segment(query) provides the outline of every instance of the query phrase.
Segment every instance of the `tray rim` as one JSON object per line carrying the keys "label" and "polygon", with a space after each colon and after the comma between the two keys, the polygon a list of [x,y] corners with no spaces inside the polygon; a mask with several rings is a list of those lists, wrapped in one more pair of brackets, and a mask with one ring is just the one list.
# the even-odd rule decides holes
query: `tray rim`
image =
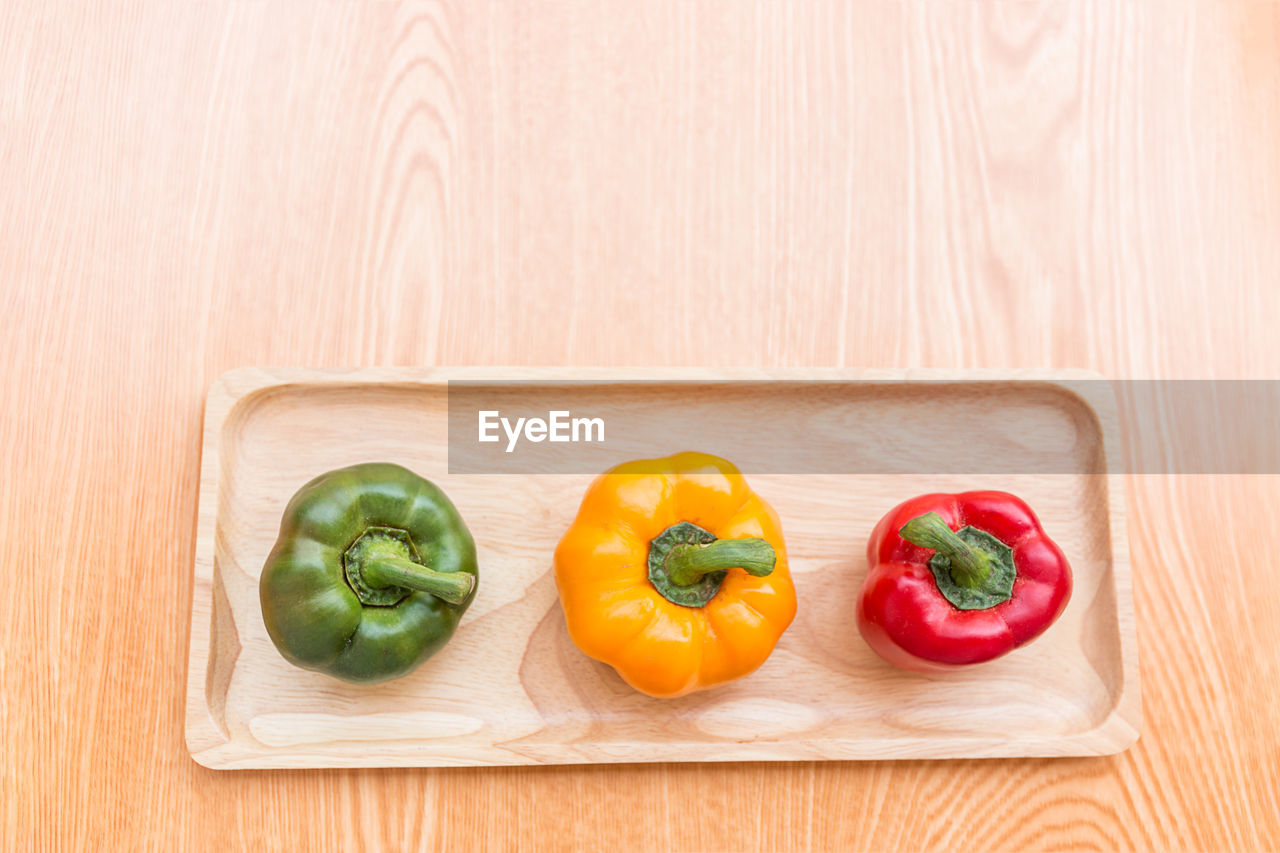
{"label": "tray rim", "polygon": [[[212,618],[197,619],[198,612],[212,615],[215,545],[221,488],[220,438],[223,427],[238,405],[264,389],[293,385],[338,386],[350,384],[447,385],[448,381],[592,381],[601,383],[635,381],[818,381],[845,382],[887,381],[982,382],[1032,381],[1055,386],[1081,402],[1097,418],[1104,455],[1119,450],[1118,403],[1110,385],[1085,393],[1065,382],[1107,378],[1088,369],[910,368],[837,368],[825,367],[729,368],[396,366],[392,367],[238,367],[216,377],[205,397],[189,622],[183,737],[192,760],[209,769],[261,769],[486,766],[553,766],[561,764],[640,763],[640,759],[551,762],[513,760],[500,763],[467,760],[451,763],[359,757],[348,760],[272,754],[267,762],[224,753],[234,745],[214,719],[205,694],[212,639]],[[1095,727],[1071,735],[989,742],[973,741],[980,751],[930,756],[907,753],[901,759],[922,760],[1017,757],[1078,757],[1115,755],[1137,742],[1142,728],[1142,705],[1124,474],[1106,473],[1107,511],[1122,678],[1118,699],[1106,717]],[[883,757],[816,758],[808,755],[778,756],[776,746],[764,751],[748,749],[752,744],[717,745],[721,752],[694,762],[900,760]],[[449,752],[445,744],[433,746],[438,755]],[[832,747],[845,742],[831,738]],[[654,763],[671,761],[659,756]]]}

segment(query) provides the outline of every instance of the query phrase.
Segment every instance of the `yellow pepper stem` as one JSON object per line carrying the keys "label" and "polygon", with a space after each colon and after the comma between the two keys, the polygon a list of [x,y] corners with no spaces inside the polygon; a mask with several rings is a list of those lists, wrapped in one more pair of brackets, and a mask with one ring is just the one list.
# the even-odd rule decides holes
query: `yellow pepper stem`
{"label": "yellow pepper stem", "polygon": [[766,540],[758,538],[719,539],[707,545],[683,544],[673,547],[666,561],[666,570],[671,582],[678,586],[691,586],[697,583],[708,573],[738,567],[756,577],[767,576],[772,572],[776,563],[776,554],[774,549]]}

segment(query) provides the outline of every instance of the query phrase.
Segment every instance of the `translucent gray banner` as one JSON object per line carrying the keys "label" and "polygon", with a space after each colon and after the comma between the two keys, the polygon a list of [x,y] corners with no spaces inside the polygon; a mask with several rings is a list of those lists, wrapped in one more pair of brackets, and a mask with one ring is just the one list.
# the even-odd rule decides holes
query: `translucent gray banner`
{"label": "translucent gray banner", "polygon": [[595,474],[621,462],[693,449],[729,458],[746,474],[1068,474],[1091,473],[1180,474],[1280,474],[1280,381],[1272,380],[984,380],[859,381],[825,380],[708,381],[695,380],[449,381],[449,471],[464,474]]}

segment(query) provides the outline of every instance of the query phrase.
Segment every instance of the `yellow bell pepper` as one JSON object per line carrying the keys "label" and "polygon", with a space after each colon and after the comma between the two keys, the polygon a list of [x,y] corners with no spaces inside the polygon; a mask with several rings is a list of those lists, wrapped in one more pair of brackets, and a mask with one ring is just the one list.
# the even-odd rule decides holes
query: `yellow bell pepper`
{"label": "yellow bell pepper", "polygon": [[779,521],[773,509],[750,489],[741,473],[727,460],[704,454],[687,452],[664,458],[627,462],[600,475],[588,489],[577,516],[557,547],[554,564],[556,583],[571,638],[586,655],[611,665],[632,687],[655,697],[678,697],[750,674],[766,660],[795,615],[796,601]]}

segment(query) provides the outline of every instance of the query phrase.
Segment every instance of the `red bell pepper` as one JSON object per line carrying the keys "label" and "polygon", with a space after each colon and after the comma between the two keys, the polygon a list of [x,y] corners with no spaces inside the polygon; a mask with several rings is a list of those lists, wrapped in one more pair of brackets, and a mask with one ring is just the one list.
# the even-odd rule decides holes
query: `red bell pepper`
{"label": "red bell pepper", "polygon": [[888,662],[920,673],[945,670],[992,660],[1038,637],[1059,617],[1070,596],[1073,575],[1064,554],[1046,534],[1031,509],[1016,496],[1000,491],[978,491],[955,494],[927,494],[910,499],[890,511],[877,525],[868,544],[869,572],[858,601],[857,622],[864,639]]}

